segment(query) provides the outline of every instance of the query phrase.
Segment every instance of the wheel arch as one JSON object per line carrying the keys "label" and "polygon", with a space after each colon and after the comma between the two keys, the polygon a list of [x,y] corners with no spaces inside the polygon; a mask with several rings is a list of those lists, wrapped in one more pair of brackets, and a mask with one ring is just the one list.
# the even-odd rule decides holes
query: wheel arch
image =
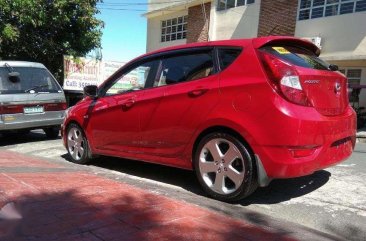
{"label": "wheel arch", "polygon": [[249,143],[239,132],[232,128],[224,125],[216,125],[207,128],[200,132],[200,134],[196,137],[194,142],[192,148],[191,156],[193,157],[195,154],[196,153],[199,142],[207,135],[214,132],[222,132],[233,135],[235,137],[241,142],[242,142],[245,147],[249,149],[248,150],[253,159],[254,157],[254,152],[250,144]]}

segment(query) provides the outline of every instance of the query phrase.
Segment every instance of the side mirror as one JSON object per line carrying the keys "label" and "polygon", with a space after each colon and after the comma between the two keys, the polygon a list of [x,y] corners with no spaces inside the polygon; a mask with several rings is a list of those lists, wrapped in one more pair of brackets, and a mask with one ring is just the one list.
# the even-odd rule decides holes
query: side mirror
{"label": "side mirror", "polygon": [[92,98],[97,98],[98,96],[98,87],[95,85],[88,85],[90,86],[85,86],[83,90],[84,92],[84,96],[88,96]]}
{"label": "side mirror", "polygon": [[9,81],[14,82],[12,83],[16,83],[20,81],[20,77],[19,79],[20,73],[18,72],[9,72],[8,77]]}

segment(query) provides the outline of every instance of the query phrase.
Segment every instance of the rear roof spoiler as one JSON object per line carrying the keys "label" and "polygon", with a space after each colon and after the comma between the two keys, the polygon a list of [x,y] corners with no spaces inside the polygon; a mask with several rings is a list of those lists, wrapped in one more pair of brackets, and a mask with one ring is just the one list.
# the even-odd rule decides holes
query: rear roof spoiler
{"label": "rear roof spoiler", "polygon": [[321,51],[320,50],[316,45],[311,42],[307,40],[302,39],[293,37],[281,36],[273,36],[269,37],[263,37],[252,39],[254,48],[260,48],[269,45],[274,45],[278,44],[285,45],[298,45],[307,49],[311,51],[318,56],[319,56]]}

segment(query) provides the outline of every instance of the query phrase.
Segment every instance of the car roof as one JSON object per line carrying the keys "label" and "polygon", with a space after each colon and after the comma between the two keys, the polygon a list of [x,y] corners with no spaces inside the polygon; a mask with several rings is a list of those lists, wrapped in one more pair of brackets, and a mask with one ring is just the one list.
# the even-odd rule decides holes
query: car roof
{"label": "car roof", "polygon": [[1,61],[0,62],[0,67],[5,67],[5,65],[6,63],[10,65],[12,67],[29,67],[38,68],[42,68],[46,69],[46,68],[43,64],[35,62],[21,61],[11,61],[3,60]]}
{"label": "car roof", "polygon": [[238,39],[222,40],[201,42],[197,42],[179,45],[163,48],[149,52],[130,61],[133,62],[138,59],[156,54],[162,53],[170,51],[187,49],[192,48],[206,47],[215,46],[232,46],[243,47],[247,46],[251,44],[255,48],[259,48],[265,45],[272,43],[287,43],[291,42],[296,43],[305,47],[312,51],[318,55],[320,54],[320,49],[310,41],[290,36],[269,36],[265,37],[261,37],[245,39]]}

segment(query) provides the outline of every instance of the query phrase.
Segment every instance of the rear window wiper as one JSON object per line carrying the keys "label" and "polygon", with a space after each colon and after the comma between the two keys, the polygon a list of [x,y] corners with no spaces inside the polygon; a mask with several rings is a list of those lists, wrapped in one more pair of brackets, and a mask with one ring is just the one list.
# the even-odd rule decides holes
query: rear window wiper
{"label": "rear window wiper", "polygon": [[11,66],[7,63],[5,63],[5,67],[6,67],[9,73],[14,72],[14,69],[11,67],[13,66]]}
{"label": "rear window wiper", "polygon": [[338,66],[334,64],[330,64],[328,67],[329,70],[334,71],[338,71],[339,69],[339,67]]}
{"label": "rear window wiper", "polygon": [[24,91],[26,93],[27,92],[41,88],[47,87],[50,85],[47,84],[43,84],[45,85],[41,85],[33,86],[33,87],[28,89]]}

